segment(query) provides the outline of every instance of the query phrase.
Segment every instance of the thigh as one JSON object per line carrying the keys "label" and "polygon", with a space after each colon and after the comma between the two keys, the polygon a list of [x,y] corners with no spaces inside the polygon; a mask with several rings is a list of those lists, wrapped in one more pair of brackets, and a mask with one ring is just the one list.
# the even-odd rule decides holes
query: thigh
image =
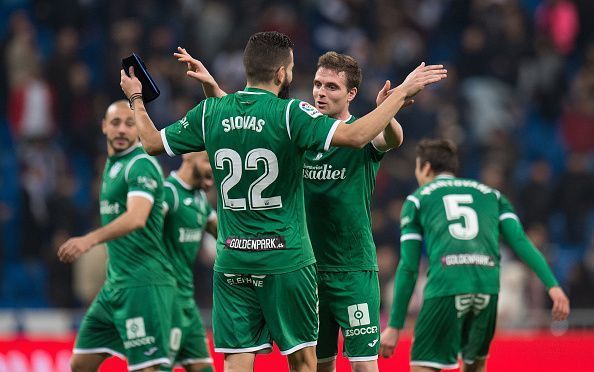
{"label": "thigh", "polygon": [[380,328],[379,310],[380,302],[380,295],[378,275],[376,271],[354,271],[348,272],[334,273],[334,279],[332,283],[332,290],[329,296],[334,317],[342,329],[344,340],[343,350],[345,355],[351,362],[376,360],[380,344],[379,340]]}
{"label": "thigh", "polygon": [[120,336],[115,326],[110,296],[114,292],[104,286],[100,291],[90,306],[83,319],[78,331],[74,349],[74,354],[98,354],[107,353],[125,359],[125,353]]}
{"label": "thigh", "polygon": [[318,316],[317,309],[318,303],[316,270],[313,264],[289,273],[268,275],[262,279],[262,286],[256,289],[268,329],[272,338],[277,344],[282,354],[287,355],[307,347],[316,345],[318,337]]}
{"label": "thigh", "polygon": [[140,286],[121,289],[117,291],[113,301],[115,324],[123,343],[130,370],[134,370],[169,363],[169,339],[171,327],[172,311],[172,306],[175,296],[176,289],[172,286]]}
{"label": "thigh", "polygon": [[266,352],[272,348],[272,342],[259,300],[256,294],[256,290],[261,285],[263,280],[260,276],[231,274],[213,272],[213,332],[215,347],[215,351],[228,354]]}
{"label": "thigh", "polygon": [[458,353],[460,349],[461,326],[462,321],[458,316],[458,312],[456,308],[455,296],[444,296],[425,300],[415,325],[414,338],[411,355],[411,366],[418,366],[442,369],[454,369],[458,368]]}
{"label": "thigh", "polygon": [[471,364],[478,360],[486,359],[488,355],[490,345],[493,338],[496,326],[498,295],[477,294],[473,296],[472,309],[466,316],[463,326],[462,332],[461,351],[462,357],[465,363]]}
{"label": "thigh", "polygon": [[179,305],[177,311],[178,315],[174,317],[174,321],[172,329],[170,345],[174,351],[177,351],[174,360],[184,365],[199,363],[212,363],[212,359],[210,355],[206,338],[206,334],[200,314],[193,299],[184,300]]}
{"label": "thigh", "polygon": [[318,276],[319,315],[319,328],[318,343],[316,347],[316,352],[318,363],[325,363],[335,359],[338,351],[338,337],[340,328],[335,318],[331,308],[333,299],[332,296],[333,291],[332,282],[334,273],[320,272]]}

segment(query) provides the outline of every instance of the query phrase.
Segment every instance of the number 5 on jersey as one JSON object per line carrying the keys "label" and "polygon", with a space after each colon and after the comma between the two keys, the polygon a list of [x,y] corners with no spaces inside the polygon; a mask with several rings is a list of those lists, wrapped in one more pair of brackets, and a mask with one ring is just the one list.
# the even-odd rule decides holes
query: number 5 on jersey
{"label": "number 5 on jersey", "polygon": [[262,148],[257,148],[250,151],[246,156],[244,165],[240,155],[235,150],[224,148],[215,152],[215,167],[220,170],[224,170],[226,162],[229,167],[229,174],[221,181],[221,195],[224,209],[238,210],[246,210],[247,206],[246,198],[229,198],[228,192],[240,182],[244,168],[247,170],[258,170],[258,162],[262,162],[264,166],[264,173],[259,177],[250,185],[247,197],[251,210],[262,210],[280,208],[282,207],[282,201],[280,196],[262,197],[262,192],[276,180],[279,174],[277,157],[272,151]]}
{"label": "number 5 on jersey", "polygon": [[470,240],[475,238],[479,231],[478,217],[474,209],[460,204],[470,204],[474,201],[472,195],[468,194],[464,194],[458,195],[454,194],[444,196],[443,199],[447,220],[450,221],[457,220],[462,217],[464,221],[464,225],[459,222],[450,224],[448,228],[450,235],[455,238],[461,240]]}

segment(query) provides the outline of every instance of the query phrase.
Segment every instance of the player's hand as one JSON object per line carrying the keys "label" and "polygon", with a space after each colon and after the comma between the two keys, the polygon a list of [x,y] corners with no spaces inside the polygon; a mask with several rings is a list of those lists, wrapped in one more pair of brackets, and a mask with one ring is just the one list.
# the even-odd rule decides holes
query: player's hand
{"label": "player's hand", "polygon": [[91,248],[92,244],[90,240],[87,236],[78,237],[72,238],[63,243],[58,250],[58,255],[59,259],[63,262],[68,263],[72,262],[85,253]]}
{"label": "player's hand", "polygon": [[554,321],[564,320],[567,318],[570,312],[570,305],[569,300],[565,294],[561,287],[556,286],[549,289],[548,293],[553,303],[552,312],[552,317]]}
{"label": "player's hand", "polygon": [[[390,89],[391,83],[389,80],[386,80],[385,84],[379,92],[376,98],[376,105],[378,106],[382,104],[386,99],[396,88]],[[413,104],[415,99],[407,98],[404,103],[402,107],[403,108]]]}
{"label": "player's hand", "polygon": [[130,76],[126,75],[125,71],[121,68],[121,76],[120,85],[122,90],[128,99],[133,94],[142,92],[142,85],[140,81],[135,77],[133,65],[129,69]]}
{"label": "player's hand", "polygon": [[393,354],[398,341],[399,337],[400,330],[389,326],[380,334],[380,346],[379,355],[385,358],[390,358]]}
{"label": "player's hand", "polygon": [[437,82],[446,78],[447,76],[447,71],[443,65],[426,65],[423,61],[417,68],[410,73],[399,87],[405,92],[407,100],[410,100],[426,86]]}
{"label": "player's hand", "polygon": [[214,78],[202,63],[202,62],[194,58],[187,52],[185,48],[178,47],[178,52],[173,54],[179,62],[186,63],[187,67],[186,75],[199,81],[200,83],[213,86],[217,84]]}

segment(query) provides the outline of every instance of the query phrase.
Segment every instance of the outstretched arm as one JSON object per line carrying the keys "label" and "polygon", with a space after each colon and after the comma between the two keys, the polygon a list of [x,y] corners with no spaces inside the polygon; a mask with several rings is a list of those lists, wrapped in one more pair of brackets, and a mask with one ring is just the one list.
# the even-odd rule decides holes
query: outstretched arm
{"label": "outstretched arm", "polygon": [[[403,142],[403,130],[401,126],[395,118],[391,118],[389,125],[377,136],[372,141],[373,146],[380,151],[387,151],[393,148],[399,147]],[[384,102],[390,93],[390,81],[386,80],[385,84],[379,92],[376,99],[377,106]],[[408,102],[412,103],[413,99]]]}
{"label": "outstretched arm", "polygon": [[426,66],[422,62],[417,68],[410,73],[402,84],[390,91],[388,96],[383,103],[371,112],[349,125],[342,123],[338,125],[332,138],[331,145],[333,146],[361,148],[371,141],[382,132],[401,108],[411,103],[414,96],[422,90],[426,86],[437,82],[447,77],[447,72],[442,65],[434,65]]}
{"label": "outstretched arm", "polygon": [[202,84],[203,90],[206,97],[224,97],[227,93],[222,90],[214,78],[202,63],[202,62],[194,58],[187,52],[185,48],[178,47],[178,52],[173,55],[181,62],[187,65],[186,75],[197,80]]}

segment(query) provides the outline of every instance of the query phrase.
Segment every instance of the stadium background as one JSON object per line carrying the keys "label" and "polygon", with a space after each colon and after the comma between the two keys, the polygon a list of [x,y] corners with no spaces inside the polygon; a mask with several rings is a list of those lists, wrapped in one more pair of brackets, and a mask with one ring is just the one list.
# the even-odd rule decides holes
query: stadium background
{"label": "stadium background", "polygon": [[[249,34],[262,30],[280,30],[295,41],[295,69],[291,95],[311,102],[311,87],[317,56],[330,49],[356,56],[363,69],[365,79],[350,111],[361,116],[373,107],[377,92],[387,78],[395,85],[420,61],[446,64],[449,79],[419,95],[416,104],[397,115],[406,133],[404,146],[387,154],[378,176],[372,211],[384,308],[390,305],[393,275],[399,257],[399,214],[404,197],[417,187],[413,176],[415,143],[422,137],[445,136],[460,144],[464,176],[473,177],[506,193],[515,205],[530,238],[545,255],[570,298],[573,310],[568,322],[551,325],[548,298],[539,280],[504,246],[499,326],[491,365],[510,370],[502,361],[517,356],[527,363],[537,359],[543,364],[534,370],[559,370],[553,360],[561,361],[564,370],[593,370],[594,322],[594,54],[594,3],[590,0],[416,0],[192,1],[2,0],[0,12],[0,371],[62,370],[82,313],[101,284],[105,257],[104,248],[98,248],[72,266],[59,263],[55,249],[71,235],[81,234],[98,225],[98,182],[105,159],[105,143],[99,123],[109,102],[123,97],[119,84],[120,59],[134,51],[142,56],[161,89],[162,95],[147,108],[159,127],[177,119],[202,98],[201,87],[185,77],[184,68],[171,56],[178,44],[203,61],[227,92],[244,87],[242,50]],[[207,238],[196,266],[196,298],[207,322],[210,318],[213,241]],[[422,279],[411,305],[411,320],[419,309]],[[160,158],[165,171],[176,168],[180,159]],[[396,357],[406,367],[406,338]]]}

